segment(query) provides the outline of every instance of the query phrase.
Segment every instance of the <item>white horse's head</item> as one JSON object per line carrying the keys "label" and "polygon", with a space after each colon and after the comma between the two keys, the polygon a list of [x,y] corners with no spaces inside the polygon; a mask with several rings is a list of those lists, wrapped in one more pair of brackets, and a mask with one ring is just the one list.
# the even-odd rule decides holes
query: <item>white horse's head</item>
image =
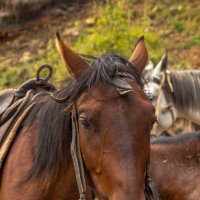
{"label": "white horse's head", "polygon": [[152,103],[155,107],[156,109],[157,121],[158,123],[154,134],[158,135],[169,128],[173,125],[177,116],[177,112],[169,98],[166,96],[164,88],[166,83],[169,76],[167,68],[168,64],[168,57],[166,53],[162,58],[158,65],[154,68],[152,62],[151,62],[147,65],[143,75],[147,82],[147,91],[149,94]]}

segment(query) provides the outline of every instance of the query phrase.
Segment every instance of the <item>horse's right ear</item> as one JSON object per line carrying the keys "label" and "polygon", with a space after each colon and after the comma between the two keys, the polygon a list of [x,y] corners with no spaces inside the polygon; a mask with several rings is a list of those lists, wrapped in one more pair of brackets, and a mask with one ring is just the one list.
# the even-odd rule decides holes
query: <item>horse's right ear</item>
{"label": "horse's right ear", "polygon": [[140,75],[141,75],[143,71],[148,60],[148,53],[147,49],[145,45],[144,38],[144,36],[142,36],[137,42],[135,46],[134,50],[129,60],[129,61],[137,70]]}
{"label": "horse's right ear", "polygon": [[69,48],[65,45],[61,38],[59,33],[57,31],[56,35],[56,39],[57,47],[62,58],[64,62],[65,66],[70,74],[71,75],[76,79],[78,79],[81,74],[89,67],[89,64],[84,61],[78,54],[74,52]]}
{"label": "horse's right ear", "polygon": [[158,77],[159,78],[161,74],[161,72],[166,71],[168,66],[168,55],[169,54],[165,53],[158,64],[155,68],[152,74],[152,77]]}

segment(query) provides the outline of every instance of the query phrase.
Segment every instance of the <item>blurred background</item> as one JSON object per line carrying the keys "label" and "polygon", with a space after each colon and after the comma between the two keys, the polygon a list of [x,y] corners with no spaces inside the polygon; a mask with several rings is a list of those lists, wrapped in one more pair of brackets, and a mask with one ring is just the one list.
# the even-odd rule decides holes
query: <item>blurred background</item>
{"label": "blurred background", "polygon": [[199,0],[101,0],[97,1],[93,0],[0,0],[0,89],[12,87],[16,88],[20,84],[27,79],[35,76],[37,68],[44,63],[48,63],[53,66],[54,72],[52,81],[57,87],[61,87],[62,81],[68,75],[57,52],[55,44],[55,32],[59,31],[67,44],[73,49],[80,53],[97,56],[103,53],[115,53],[123,56],[128,59],[138,38],[144,34],[149,52],[149,58],[156,65],[167,49],[169,56],[169,69],[200,69],[200,7]]}

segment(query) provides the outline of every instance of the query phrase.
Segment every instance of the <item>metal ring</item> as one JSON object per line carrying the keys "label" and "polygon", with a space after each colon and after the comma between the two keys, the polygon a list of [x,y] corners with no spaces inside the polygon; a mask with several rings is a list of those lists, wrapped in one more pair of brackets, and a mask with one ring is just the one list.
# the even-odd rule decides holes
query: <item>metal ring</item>
{"label": "metal ring", "polygon": [[[51,65],[47,64],[43,64],[38,68],[36,77],[37,81],[38,81],[42,80],[47,81],[51,78],[53,69],[52,69]],[[43,69],[45,69],[45,68],[49,70],[49,74],[45,77],[47,78],[44,78],[44,79],[40,77],[40,74]]]}

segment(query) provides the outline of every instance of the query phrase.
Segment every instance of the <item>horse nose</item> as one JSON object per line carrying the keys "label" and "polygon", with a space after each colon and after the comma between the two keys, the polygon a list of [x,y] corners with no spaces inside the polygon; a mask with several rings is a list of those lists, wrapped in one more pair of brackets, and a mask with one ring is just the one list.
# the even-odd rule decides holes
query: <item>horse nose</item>
{"label": "horse nose", "polygon": [[144,188],[143,181],[143,177],[139,178],[137,175],[137,172],[132,178],[128,177],[124,177],[126,178],[113,190],[113,195],[108,199],[113,200],[145,200]]}
{"label": "horse nose", "polygon": [[144,192],[142,191],[139,192],[139,193],[135,191],[129,191],[125,190],[127,191],[119,191],[109,200],[145,200]]}

